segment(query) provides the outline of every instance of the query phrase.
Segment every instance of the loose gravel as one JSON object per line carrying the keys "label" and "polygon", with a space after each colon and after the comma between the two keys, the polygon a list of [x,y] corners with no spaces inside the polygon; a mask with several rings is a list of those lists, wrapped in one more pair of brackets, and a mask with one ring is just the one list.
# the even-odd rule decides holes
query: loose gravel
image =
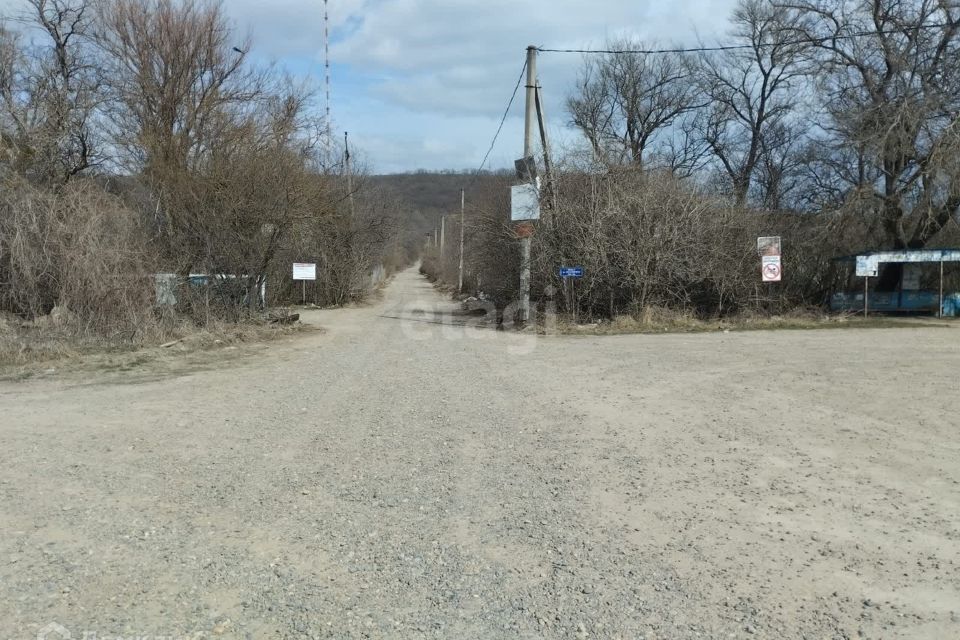
{"label": "loose gravel", "polygon": [[327,332],[295,337],[211,369],[170,374],[92,372],[0,385],[0,638],[58,638],[65,629],[75,638],[645,638],[960,638],[960,417],[956,403],[960,357],[956,329],[843,330],[648,336],[544,337],[467,327],[414,271],[399,274],[380,302],[369,307],[307,314]]}

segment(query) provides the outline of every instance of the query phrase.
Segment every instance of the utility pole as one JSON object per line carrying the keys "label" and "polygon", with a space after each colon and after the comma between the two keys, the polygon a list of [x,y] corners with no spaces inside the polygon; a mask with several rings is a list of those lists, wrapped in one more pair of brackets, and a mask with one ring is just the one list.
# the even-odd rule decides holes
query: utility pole
{"label": "utility pole", "polygon": [[944,262],[942,258],[942,251],[941,254],[941,259],[939,265],[939,298],[938,319],[943,317],[944,289]]}
{"label": "utility pole", "polygon": [[351,218],[353,218],[355,213],[354,198],[352,184],[352,179],[351,158],[349,149],[348,132],[344,131],[344,135],[345,147],[344,164],[347,181],[348,196],[349,206]]}
{"label": "utility pole", "polygon": [[[533,146],[534,128],[536,120],[536,75],[537,47],[528,45],[527,52],[527,73],[524,141],[524,159],[530,158],[533,154]],[[527,323],[530,318],[530,295],[531,247],[532,241],[529,234],[524,233],[521,242],[520,293],[520,323]]]}
{"label": "utility pole", "polygon": [[439,254],[442,262],[444,256],[445,240],[445,221],[446,215],[441,216],[440,239],[440,249]]}
{"label": "utility pole", "polygon": [[[550,194],[550,202],[552,210],[556,210],[557,203],[556,188],[554,181],[553,169],[549,143],[545,120],[546,120],[540,83],[536,82],[536,107],[540,136],[544,157],[544,163],[546,178],[547,188]],[[553,224],[549,216],[546,221],[548,225]]]}
{"label": "utility pole", "polygon": [[463,287],[464,252],[464,224],[465,202],[465,193],[464,189],[460,189],[461,199],[460,225],[459,234],[459,254],[458,277],[458,293],[462,293]]}

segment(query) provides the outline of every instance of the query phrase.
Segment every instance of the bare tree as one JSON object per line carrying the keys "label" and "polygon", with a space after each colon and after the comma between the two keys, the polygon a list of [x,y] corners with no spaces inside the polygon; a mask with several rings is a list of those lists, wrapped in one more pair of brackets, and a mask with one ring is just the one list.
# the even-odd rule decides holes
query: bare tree
{"label": "bare tree", "polygon": [[[798,133],[796,123],[790,121],[797,108],[800,90],[805,82],[801,54],[803,50],[791,29],[790,12],[770,5],[766,0],[741,0],[733,15],[735,42],[746,48],[705,53],[697,60],[699,87],[712,102],[699,115],[699,126],[702,137],[728,180],[729,191],[740,206],[747,202],[759,168],[774,161],[774,156],[789,149]],[[776,202],[779,198],[775,193],[762,193],[759,200]],[[768,180],[766,188],[780,186],[778,180]]]}
{"label": "bare tree", "polygon": [[[927,245],[956,214],[960,203],[960,131],[957,126],[960,115],[960,5],[946,0],[918,0],[912,3],[895,0],[817,0],[779,3],[782,9],[792,11],[793,38],[810,39],[810,56],[819,65],[818,88],[826,106],[817,146],[815,183],[826,206],[841,204],[879,220],[888,245],[895,248],[919,248]],[[900,270],[887,269],[880,284],[888,288],[895,286]]]}
{"label": "bare tree", "polygon": [[139,173],[148,184],[153,202],[155,225],[178,272],[186,274],[195,262],[204,260],[206,252],[205,240],[195,232],[207,214],[192,187],[195,174],[208,164],[214,147],[221,149],[229,139],[251,123],[246,119],[264,90],[261,76],[244,64],[250,40],[237,40],[220,4],[203,0],[105,0],[99,7],[98,42],[111,76],[111,109],[109,113],[118,147],[124,150],[128,169]]}
{"label": "bare tree", "polygon": [[17,77],[22,65],[22,57],[19,39],[16,34],[8,29],[4,23],[0,20],[0,98],[3,107],[0,112],[0,168],[8,170],[17,164],[17,155],[18,139],[22,135],[23,127],[19,118],[21,112],[17,99],[18,84]]}
{"label": "bare tree", "polygon": [[100,161],[98,139],[94,122],[102,100],[102,76],[90,53],[92,12],[89,0],[24,0],[29,10],[21,19],[28,29],[38,30],[44,36],[28,55],[15,34],[0,28],[0,99],[4,114],[5,141],[11,160],[17,171],[39,182],[62,184]]}
{"label": "bare tree", "polygon": [[650,149],[660,137],[671,138],[667,133],[676,120],[695,107],[695,92],[687,65],[677,55],[651,55],[635,51],[644,49],[643,43],[633,40],[621,40],[610,43],[609,49],[621,52],[606,54],[601,58],[586,58],[574,93],[568,97],[567,106],[572,122],[587,138],[598,160],[619,164],[626,162],[642,168]]}
{"label": "bare tree", "polygon": [[[127,342],[183,328],[185,316],[201,324],[219,319],[241,320],[256,310],[260,289],[270,274],[273,299],[281,299],[289,274],[279,263],[310,257],[323,264],[330,295],[323,301],[342,302],[366,294],[370,270],[382,261],[387,241],[396,226],[386,200],[361,187],[351,195],[357,206],[348,208],[344,178],[327,170],[309,85],[246,64],[247,39],[237,41],[219,3],[202,0],[24,0],[24,27],[12,31],[0,23],[0,309],[74,334]],[[168,294],[157,304],[157,273],[178,272],[177,307],[167,308]],[[204,285],[187,277],[195,268],[207,274]],[[97,180],[83,179],[103,162],[106,168]],[[113,154],[105,164],[105,148]]]}
{"label": "bare tree", "polygon": [[259,78],[244,65],[250,39],[236,39],[219,3],[202,0],[107,0],[100,5],[98,41],[111,71],[111,86],[115,110],[112,114],[118,125],[118,142],[124,143],[144,171],[166,167],[185,168],[200,159],[208,143],[220,134],[225,110],[247,106],[260,92]]}
{"label": "bare tree", "polygon": [[754,182],[760,205],[765,209],[773,211],[786,209],[797,210],[802,208],[803,202],[804,171],[807,159],[803,152],[808,139],[806,133],[808,126],[803,119],[797,121],[781,122],[770,128],[763,137],[759,162],[755,170]]}

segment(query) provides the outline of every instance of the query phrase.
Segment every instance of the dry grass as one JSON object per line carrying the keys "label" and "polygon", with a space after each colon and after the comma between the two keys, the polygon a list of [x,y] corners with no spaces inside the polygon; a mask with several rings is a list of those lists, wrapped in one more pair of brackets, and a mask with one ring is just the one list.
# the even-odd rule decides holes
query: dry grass
{"label": "dry grass", "polygon": [[313,331],[317,328],[302,325],[284,326],[266,323],[215,323],[203,328],[182,328],[151,341],[110,341],[102,338],[78,336],[62,329],[31,326],[25,323],[16,324],[0,319],[0,379],[26,379],[45,373],[68,371],[129,371],[148,363],[174,363],[179,360],[189,363],[196,355],[246,345],[252,345],[306,331]]}
{"label": "dry grass", "polygon": [[648,307],[637,316],[621,315],[612,320],[578,325],[568,322],[560,322],[558,326],[561,333],[575,335],[601,335],[643,333],[685,333],[727,331],[773,330],[801,330],[863,328],[895,328],[925,326],[950,326],[949,322],[934,319],[900,318],[879,316],[866,318],[853,314],[828,314],[814,310],[800,310],[781,315],[746,314],[714,319],[701,319],[688,312]]}

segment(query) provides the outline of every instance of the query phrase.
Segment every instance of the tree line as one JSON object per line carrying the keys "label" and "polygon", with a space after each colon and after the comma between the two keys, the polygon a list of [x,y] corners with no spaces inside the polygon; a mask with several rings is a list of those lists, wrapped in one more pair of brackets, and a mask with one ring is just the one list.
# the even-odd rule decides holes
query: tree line
{"label": "tree line", "polygon": [[[264,282],[270,303],[300,297],[288,274],[292,261],[317,262],[319,280],[310,290],[310,299],[325,304],[340,304],[363,294],[371,267],[404,259],[391,241],[400,223],[359,172],[347,186],[344,148],[331,142],[330,126],[313,106],[313,90],[305,81],[250,61],[251,39],[237,33],[218,2],[202,0],[22,0],[20,10],[0,26],[0,310],[28,320],[57,311],[80,331],[131,337],[163,325],[239,319],[255,314]],[[158,309],[157,273],[176,275],[175,305]],[[190,278],[190,273],[224,277]]]}
{"label": "tree line", "polygon": [[[590,315],[634,313],[648,305],[679,307],[711,315],[756,307],[775,309],[819,305],[846,280],[847,273],[830,258],[866,249],[914,249],[956,242],[960,187],[960,4],[946,0],[741,0],[732,12],[730,36],[720,45],[673,50],[630,38],[614,40],[602,52],[584,53],[580,73],[566,100],[568,121],[582,136],[586,149],[566,151],[544,196],[544,214],[535,237],[534,268],[543,291],[558,284],[556,265],[577,260],[590,270],[579,305]],[[778,287],[760,288],[755,244],[757,235],[783,235],[786,281]],[[515,239],[502,214],[508,203],[484,205],[490,221],[482,235],[500,238],[506,253]],[[505,295],[515,295],[516,259],[498,276],[490,271],[482,280],[502,279]],[[892,264],[881,273],[879,288],[896,289],[901,269]]]}

